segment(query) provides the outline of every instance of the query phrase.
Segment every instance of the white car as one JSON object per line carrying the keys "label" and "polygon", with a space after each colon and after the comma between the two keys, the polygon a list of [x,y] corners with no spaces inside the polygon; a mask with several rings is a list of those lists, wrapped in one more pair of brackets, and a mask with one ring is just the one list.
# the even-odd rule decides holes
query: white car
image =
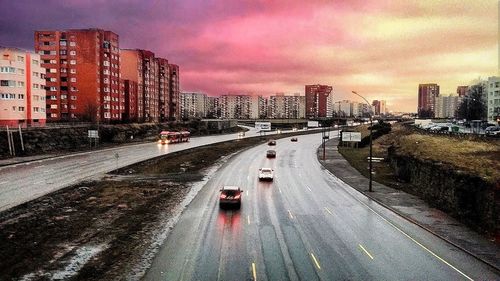
{"label": "white car", "polygon": [[259,180],[266,180],[273,181],[274,173],[273,174],[273,169],[269,168],[262,168],[260,169],[259,170]]}

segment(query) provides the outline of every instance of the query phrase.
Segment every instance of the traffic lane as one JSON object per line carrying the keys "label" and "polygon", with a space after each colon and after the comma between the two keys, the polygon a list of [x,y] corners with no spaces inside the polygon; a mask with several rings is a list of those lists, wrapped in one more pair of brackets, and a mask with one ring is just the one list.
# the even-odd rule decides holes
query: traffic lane
{"label": "traffic lane", "polygon": [[9,166],[0,167],[0,210],[2,211],[59,189],[84,180],[97,178],[107,172],[155,157],[169,153],[218,142],[237,139],[237,134],[191,138],[190,142],[166,145],[160,145],[155,142],[138,144],[68,155],[25,163],[21,163]]}
{"label": "traffic lane", "polygon": [[[352,193],[352,189],[337,179],[324,173],[315,156],[315,145],[308,151],[304,149],[299,150],[296,154],[292,151],[288,152],[278,149],[279,155],[297,157],[303,160],[299,163],[304,165],[307,169],[296,168],[304,171],[280,175],[280,172],[286,172],[292,169],[279,169],[277,175],[280,185],[283,179],[287,180],[298,174],[298,180],[289,181],[284,184],[290,189],[285,196],[298,213],[295,216],[308,237],[306,241],[318,241],[316,248],[327,260],[331,260],[330,254],[341,245],[338,241],[346,241],[350,245],[351,253],[361,260],[372,261],[364,264],[376,278],[395,278],[440,279],[454,277],[458,279],[468,278],[462,271],[469,272],[475,276],[481,277],[499,278],[489,268],[465,253],[449,245],[440,239],[393,214],[384,208],[370,202],[379,211],[389,214],[392,222],[378,215],[355,196],[367,201],[366,197],[358,193]],[[283,159],[280,164],[298,163],[297,161],[289,159]],[[425,237],[421,240],[426,242],[427,248],[413,237]],[[403,224],[409,233],[404,232],[396,224]],[[313,137],[305,137],[308,143],[315,141]],[[325,219],[317,218],[318,214],[324,215]],[[461,268],[454,268],[452,264],[459,264]],[[387,265],[397,266],[397,271]],[[377,252],[377,257],[373,259],[373,252]],[[318,145],[322,139],[316,139]],[[428,248],[436,248],[431,252]],[[350,259],[348,265],[353,264]],[[344,256],[347,251],[343,250]]]}

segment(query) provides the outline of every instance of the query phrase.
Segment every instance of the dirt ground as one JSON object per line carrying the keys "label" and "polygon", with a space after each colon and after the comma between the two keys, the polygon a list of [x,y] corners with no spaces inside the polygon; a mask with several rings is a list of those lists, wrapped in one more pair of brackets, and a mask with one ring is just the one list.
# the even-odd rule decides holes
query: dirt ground
{"label": "dirt ground", "polygon": [[203,179],[205,169],[215,164],[222,157],[247,147],[264,142],[266,139],[254,138],[234,141],[196,148],[167,155],[118,170],[99,181],[84,182],[47,195],[4,212],[0,213],[0,280],[123,280],[132,267],[138,263],[150,244],[151,238],[160,222],[171,216],[174,209],[185,198],[193,182]]}

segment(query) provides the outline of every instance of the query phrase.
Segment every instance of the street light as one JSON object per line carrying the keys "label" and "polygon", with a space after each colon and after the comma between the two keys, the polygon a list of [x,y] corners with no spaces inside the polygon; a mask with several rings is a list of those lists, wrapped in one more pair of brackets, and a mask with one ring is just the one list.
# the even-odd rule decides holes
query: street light
{"label": "street light", "polygon": [[372,130],[373,126],[372,119],[372,111],[370,103],[364,97],[360,95],[355,91],[352,91],[352,93],[362,98],[366,102],[370,109],[370,141],[369,146],[370,144],[369,155],[369,192],[371,192],[373,191],[372,186]]}

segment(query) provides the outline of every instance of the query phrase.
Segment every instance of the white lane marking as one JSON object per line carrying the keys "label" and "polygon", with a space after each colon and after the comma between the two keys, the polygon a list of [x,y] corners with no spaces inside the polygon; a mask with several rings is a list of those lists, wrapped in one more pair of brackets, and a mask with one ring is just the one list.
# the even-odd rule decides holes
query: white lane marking
{"label": "white lane marking", "polygon": [[250,222],[250,217],[248,214],[247,219],[247,223],[249,226]]}
{"label": "white lane marking", "polygon": [[330,208],[324,207],[324,208],[330,215],[334,215],[333,214],[329,209]]}
{"label": "white lane marking", "polygon": [[374,259],[372,255],[360,244],[357,245],[362,249],[365,254],[369,256],[372,260]]}
{"label": "white lane marking", "polygon": [[246,192],[247,197],[249,194],[248,189]]}
{"label": "white lane marking", "polygon": [[355,197],[356,200],[364,205],[383,220],[412,241],[423,249],[442,262],[463,276],[467,279],[473,281],[473,279],[445,260],[439,256],[419,242],[413,238],[405,232],[392,223],[390,222],[377,212],[369,206],[360,200],[356,198]]}
{"label": "white lane marking", "polygon": [[311,188],[308,186],[306,186],[308,190],[312,192]]}
{"label": "white lane marking", "polygon": [[7,183],[9,181],[2,181],[1,183],[0,181],[0,185],[3,184]]}
{"label": "white lane marking", "polygon": [[282,192],[281,188],[278,188],[280,193],[282,193]]}
{"label": "white lane marking", "polygon": [[289,217],[292,219],[294,218],[290,210],[288,210]]}
{"label": "white lane marking", "polygon": [[256,266],[254,262],[252,262],[252,270],[253,280],[256,281],[257,279],[256,270]]}
{"label": "white lane marking", "polygon": [[310,254],[316,266],[320,271],[321,269],[321,267],[318,261],[314,255],[315,254],[311,253]]}

